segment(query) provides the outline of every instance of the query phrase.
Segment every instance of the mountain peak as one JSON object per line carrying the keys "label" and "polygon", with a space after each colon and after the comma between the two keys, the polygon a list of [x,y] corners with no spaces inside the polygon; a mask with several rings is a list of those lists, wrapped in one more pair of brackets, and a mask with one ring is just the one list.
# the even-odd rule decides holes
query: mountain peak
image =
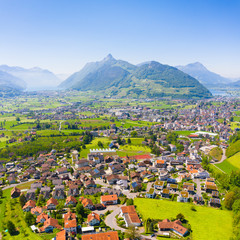
{"label": "mountain peak", "polygon": [[111,54],[109,54],[102,60],[104,61],[115,60]]}
{"label": "mountain peak", "polygon": [[191,63],[186,66],[193,67],[196,69],[203,70],[207,70],[207,69],[203,64],[199,62],[194,62],[196,63]]}

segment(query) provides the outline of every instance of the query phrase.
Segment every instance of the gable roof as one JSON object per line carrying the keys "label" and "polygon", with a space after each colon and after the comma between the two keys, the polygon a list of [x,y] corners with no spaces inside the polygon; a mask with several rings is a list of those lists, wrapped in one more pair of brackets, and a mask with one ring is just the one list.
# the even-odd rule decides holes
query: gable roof
{"label": "gable roof", "polygon": [[118,196],[115,194],[111,195],[105,195],[101,196],[101,201],[103,202],[114,201],[118,200]]}
{"label": "gable roof", "polygon": [[88,223],[95,219],[99,221],[100,221],[100,217],[97,213],[93,212],[89,214],[87,218]]}
{"label": "gable roof", "polygon": [[48,200],[46,205],[49,206],[47,205],[54,204],[56,207],[58,205],[58,201],[56,200],[57,199],[51,198]]}
{"label": "gable roof", "polygon": [[108,232],[93,234],[82,235],[82,240],[119,240],[118,236],[118,232],[116,231],[111,231],[113,232]]}

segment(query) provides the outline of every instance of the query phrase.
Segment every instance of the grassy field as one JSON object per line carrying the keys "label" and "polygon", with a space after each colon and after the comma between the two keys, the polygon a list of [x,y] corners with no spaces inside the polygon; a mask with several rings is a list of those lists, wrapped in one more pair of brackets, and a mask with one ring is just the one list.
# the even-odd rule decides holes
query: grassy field
{"label": "grassy field", "polygon": [[221,160],[223,153],[222,149],[220,147],[216,147],[212,149],[209,154],[210,156],[218,160],[219,162]]}
{"label": "grassy field", "polygon": [[143,219],[151,218],[158,219],[175,218],[177,214],[182,213],[189,222],[191,226],[192,230],[192,240],[226,240],[231,238],[232,232],[232,213],[229,211],[223,210],[200,206],[196,206],[196,211],[192,211],[191,208],[192,204],[185,203],[181,203],[169,201],[143,198],[135,198],[134,203],[137,207],[138,212],[142,215]]}
{"label": "grassy field", "polygon": [[231,157],[227,159],[221,163],[217,164],[217,166],[225,172],[230,174],[233,170],[240,170],[240,152],[237,153]]}
{"label": "grassy field", "polygon": [[8,222],[6,221],[10,220],[14,223],[16,227],[18,232],[16,235],[12,236],[11,237],[9,233],[4,233],[3,239],[9,239],[13,240],[16,239],[37,240],[41,240],[42,238],[36,234],[32,232],[30,228],[27,225],[24,220],[24,217],[22,209],[17,199],[10,199],[10,195],[11,189],[3,190],[4,196],[0,205],[0,223],[1,221],[0,228],[1,232],[3,229],[3,222]]}

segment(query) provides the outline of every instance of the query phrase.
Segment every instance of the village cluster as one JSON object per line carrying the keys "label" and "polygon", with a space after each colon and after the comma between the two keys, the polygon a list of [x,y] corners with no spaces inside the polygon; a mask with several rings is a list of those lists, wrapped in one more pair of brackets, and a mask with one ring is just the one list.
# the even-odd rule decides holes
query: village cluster
{"label": "village cluster", "polygon": [[[6,170],[11,176],[7,178],[10,184],[14,184],[16,180],[20,182],[35,179],[29,190],[22,191],[16,187],[12,188],[11,197],[16,198],[24,193],[26,200],[26,204],[22,207],[22,211],[31,213],[36,216],[36,224],[31,226],[34,231],[41,232],[51,232],[56,228],[60,230],[57,234],[56,239],[66,239],[67,235],[75,235],[81,232],[83,240],[92,239],[99,234],[106,237],[109,234],[117,237],[118,232],[107,229],[108,218],[110,218],[110,228],[115,229],[120,229],[115,218],[116,214],[123,218],[125,227],[133,226],[138,227],[142,225],[142,221],[138,215],[137,211],[133,205],[127,206],[122,201],[123,197],[130,199],[137,197],[153,198],[162,199],[166,198],[181,202],[193,202],[196,204],[207,204],[214,207],[220,207],[221,203],[219,193],[216,185],[214,179],[210,178],[209,173],[202,168],[201,163],[201,157],[193,152],[189,157],[181,156],[166,156],[156,157],[152,155],[140,155],[129,157],[119,157],[116,155],[108,156],[103,154],[100,150],[93,149],[86,159],[78,159],[78,151],[72,151],[70,162],[64,156],[57,153],[54,149],[48,154],[40,154],[37,159],[29,158],[17,163],[6,163]],[[163,220],[159,225],[159,231],[164,232],[173,231],[180,236],[187,234],[188,230],[182,226],[181,221],[172,222],[169,220]],[[72,211],[80,201],[84,208],[90,210],[85,223],[82,225],[78,223],[76,213],[72,212]],[[58,219],[53,218],[51,212],[57,209],[62,211],[63,225],[60,225]],[[38,199],[41,194],[46,201],[44,206],[37,206]],[[106,215],[109,210],[118,210],[120,211],[114,211],[114,216],[112,214]],[[93,202],[94,198],[88,196],[95,196],[99,197],[99,201]],[[24,168],[26,162],[30,167]],[[62,204],[62,209],[59,209],[60,201]],[[105,225],[101,225],[101,221],[105,221]],[[106,226],[102,229],[100,226]]]}

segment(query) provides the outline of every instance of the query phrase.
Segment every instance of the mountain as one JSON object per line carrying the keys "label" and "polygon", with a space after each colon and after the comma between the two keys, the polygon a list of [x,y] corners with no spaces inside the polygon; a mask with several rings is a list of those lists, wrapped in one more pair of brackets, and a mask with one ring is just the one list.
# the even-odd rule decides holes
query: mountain
{"label": "mountain", "polygon": [[212,87],[217,86],[217,87],[226,85],[232,82],[232,80],[221,76],[208,70],[205,66],[198,62],[194,63],[192,63],[185,66],[176,66],[176,68],[177,68],[185,73],[186,73],[200,81],[204,86],[208,87]]}
{"label": "mountain", "polygon": [[117,60],[110,54],[101,61],[89,63],[84,66],[83,69],[75,73],[61,83],[59,87],[63,89],[72,89],[84,91],[95,91],[100,92],[106,95],[122,97],[158,97],[171,96],[175,98],[207,98],[212,96],[208,90],[194,78],[184,73],[176,68],[153,61],[143,63],[138,65],[134,65],[122,60]]}
{"label": "mountain", "polygon": [[61,81],[58,77],[51,72],[37,67],[29,69],[27,69],[20,67],[12,67],[5,65],[0,65],[0,71],[2,71],[12,75],[26,82],[27,90],[36,90],[51,89],[56,87]]}
{"label": "mountain", "polygon": [[0,90],[12,89],[17,90],[24,90],[26,88],[26,84],[23,80],[16,77],[6,72],[2,71],[0,71]]}

